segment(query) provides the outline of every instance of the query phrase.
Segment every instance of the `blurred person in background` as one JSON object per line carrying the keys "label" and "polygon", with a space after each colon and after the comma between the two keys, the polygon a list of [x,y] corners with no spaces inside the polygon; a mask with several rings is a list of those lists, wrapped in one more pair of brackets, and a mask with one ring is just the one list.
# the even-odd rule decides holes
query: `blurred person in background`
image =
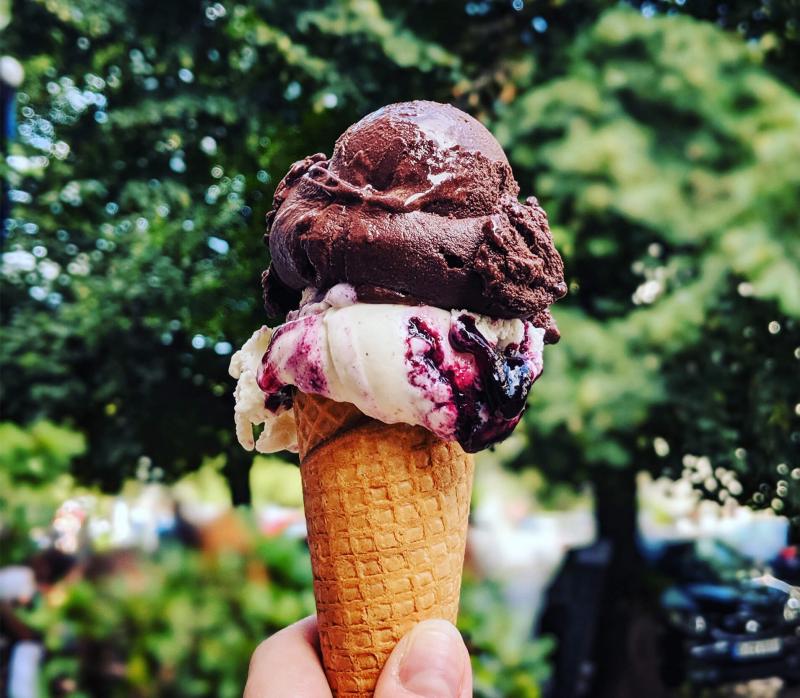
{"label": "blurred person in background", "polygon": [[9,698],[36,698],[39,694],[40,668],[44,655],[44,648],[39,633],[28,625],[20,616],[19,610],[31,608],[42,596],[46,596],[57,584],[67,579],[75,568],[76,558],[54,549],[48,549],[33,556],[26,565],[8,566],[0,570],[0,694]]}

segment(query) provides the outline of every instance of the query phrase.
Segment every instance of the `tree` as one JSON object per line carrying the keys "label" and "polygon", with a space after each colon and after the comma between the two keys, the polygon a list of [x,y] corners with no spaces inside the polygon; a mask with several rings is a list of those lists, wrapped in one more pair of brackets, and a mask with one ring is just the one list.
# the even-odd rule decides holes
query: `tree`
{"label": "tree", "polygon": [[[494,128],[523,176],[522,189],[536,191],[550,215],[559,248],[565,252],[571,294],[555,313],[563,335],[562,344],[547,352],[545,373],[525,420],[530,445],[516,457],[517,465],[536,463],[555,480],[593,481],[600,534],[614,542],[614,560],[608,574],[599,665],[610,676],[600,677],[607,689],[624,669],[626,626],[642,580],[636,552],[635,471],[645,469],[676,475],[698,458],[707,459],[711,471],[699,484],[709,497],[732,498],[792,515],[797,532],[800,512],[800,410],[795,389],[800,345],[800,248],[796,195],[800,179],[795,163],[800,159],[800,97],[768,74],[759,63],[760,55],[713,26],[678,17],[648,19],[627,9],[608,12],[572,44],[563,74],[530,89],[520,84],[520,98],[499,111]],[[736,488],[728,487],[730,471],[738,476]]]}
{"label": "tree", "polygon": [[259,294],[260,273],[268,261],[261,241],[272,188],[294,160],[317,150],[329,150],[335,137],[352,121],[379,104],[423,93],[438,96],[458,72],[458,59],[434,44],[423,42],[385,17],[376,1],[364,0],[318,11],[315,3],[230,5],[208,3],[88,2],[17,2],[6,34],[8,49],[24,61],[28,77],[21,91],[20,141],[10,159],[8,173],[16,206],[3,262],[2,350],[6,417],[23,423],[44,416],[72,425],[88,435],[89,447],[75,467],[78,477],[114,490],[124,478],[144,466],[171,479],[200,464],[204,456],[227,453],[226,469],[237,502],[247,500],[249,458],[235,443],[231,426],[232,402],[227,366],[231,351],[265,320]]}
{"label": "tree", "polygon": [[[791,391],[800,313],[800,244],[793,232],[799,223],[794,197],[800,178],[793,164],[800,155],[800,98],[764,72],[755,55],[716,28],[680,17],[649,20],[628,10],[608,13],[575,43],[566,75],[529,91],[500,113],[495,129],[518,166],[530,179],[523,187],[537,192],[549,210],[559,248],[565,250],[572,287],[568,302],[556,311],[566,341],[547,356],[548,379],[559,388],[537,392],[528,422],[544,461],[564,474],[584,472],[583,465],[671,467],[679,471],[684,454],[701,453],[762,481],[776,479],[775,465],[796,461],[799,420]],[[741,409],[721,409],[698,420],[697,405],[724,407],[729,398]],[[759,454],[756,462],[737,464],[736,448],[742,445]],[[795,512],[799,502],[789,492],[785,506]],[[741,495],[749,504],[758,504],[752,488]],[[725,375],[714,376],[711,366],[726,366]],[[652,439],[664,440],[655,454]]]}
{"label": "tree", "polygon": [[[683,453],[715,451],[720,455],[761,437],[743,434],[745,414],[717,429],[731,414],[722,401],[701,431],[686,428],[714,395],[687,379],[686,364],[705,374],[716,347],[751,371],[759,352],[793,344],[796,290],[790,231],[797,220],[789,198],[796,97],[757,65],[763,55],[776,73],[791,74],[792,12],[783,6],[757,12],[748,4],[640,5],[640,13],[613,13],[597,19],[609,3],[404,3],[351,0],[334,3],[179,4],[51,1],[16,4],[4,36],[8,50],[24,60],[28,77],[20,95],[20,139],[7,168],[16,210],[4,258],[2,321],[6,416],[22,423],[45,416],[86,432],[90,446],[76,468],[81,479],[111,488],[142,466],[172,478],[223,451],[237,502],[246,499],[249,458],[233,443],[227,362],[232,349],[263,321],[257,279],[267,260],[260,239],[272,188],[293,160],[316,150],[329,150],[336,135],[360,115],[386,102],[420,96],[457,102],[491,122],[507,147],[525,192],[535,191],[549,211],[573,281],[573,295],[560,315],[566,342],[548,353],[548,381],[538,391],[529,421],[536,447],[519,461],[545,463],[557,477],[585,477],[585,466],[651,463],[653,438],[665,440],[671,450],[652,464],[678,471]],[[768,479],[769,492],[755,498],[769,462],[792,464],[796,418],[786,400],[786,359],[775,353],[772,380],[758,380],[760,419],[771,431],[769,451],[743,446],[763,466],[742,497],[756,505],[771,502],[786,477]],[[660,15],[674,10],[721,22],[761,41],[760,48],[747,47],[709,24]],[[755,332],[749,364],[729,355],[737,321]],[[781,325],[780,334],[771,335],[756,319],[763,311]],[[728,389],[750,389],[747,381],[730,379]]]}

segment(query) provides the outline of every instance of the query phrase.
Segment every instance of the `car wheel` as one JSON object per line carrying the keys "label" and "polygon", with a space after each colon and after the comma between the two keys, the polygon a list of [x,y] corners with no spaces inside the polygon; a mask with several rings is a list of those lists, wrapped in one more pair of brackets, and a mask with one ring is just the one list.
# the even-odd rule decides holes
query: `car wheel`
{"label": "car wheel", "polygon": [[662,681],[667,688],[677,688],[684,684],[686,680],[685,656],[682,648],[683,638],[677,633],[670,629],[663,631],[659,640],[661,661],[660,670]]}

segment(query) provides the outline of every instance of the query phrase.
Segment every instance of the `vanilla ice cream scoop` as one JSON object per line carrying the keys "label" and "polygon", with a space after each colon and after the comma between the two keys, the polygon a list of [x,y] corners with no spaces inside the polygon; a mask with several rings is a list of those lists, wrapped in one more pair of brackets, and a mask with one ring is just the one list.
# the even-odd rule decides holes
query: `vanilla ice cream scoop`
{"label": "vanilla ice cream scoop", "polygon": [[[542,354],[545,330],[521,319],[493,319],[467,312],[424,306],[358,303],[346,284],[339,284],[318,301],[310,300],[278,329],[260,328],[231,362],[231,373],[238,381],[236,392],[237,436],[244,447],[265,452],[297,448],[291,412],[294,388],[341,402],[351,403],[366,415],[383,422],[421,425],[446,441],[457,441],[468,451],[477,451],[508,436],[521,417],[530,387],[542,372]],[[257,441],[253,438],[253,425],[265,425]]]}

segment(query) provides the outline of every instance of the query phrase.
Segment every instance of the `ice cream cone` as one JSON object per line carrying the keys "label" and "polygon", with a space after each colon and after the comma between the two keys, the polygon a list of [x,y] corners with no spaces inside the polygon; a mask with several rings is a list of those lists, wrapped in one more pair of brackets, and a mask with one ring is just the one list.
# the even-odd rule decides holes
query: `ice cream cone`
{"label": "ice cream cone", "polygon": [[[562,261],[554,246],[546,215],[533,196],[520,203],[519,188],[501,146],[481,123],[450,105],[416,101],[386,106],[360,120],[339,136],[330,159],[319,153],[296,162],[276,188],[267,221],[271,263],[261,278],[268,315],[288,318],[273,330],[262,326],[232,358],[230,372],[237,379],[235,417],[237,436],[245,448],[265,453],[299,449],[323,661],[334,696],[371,696],[384,662],[403,635],[419,620],[434,618],[456,620],[474,462],[464,451],[477,452],[508,437],[520,420],[530,390],[543,368],[543,345],[560,337],[548,307],[566,293]],[[293,413],[285,409],[294,396]]]}
{"label": "ice cream cone", "polygon": [[457,616],[473,473],[473,459],[456,443],[446,443],[422,428],[403,424],[389,425],[368,418],[351,405],[298,393],[294,405],[300,448],[303,491],[323,662],[334,697],[371,696],[383,665],[400,638],[421,619],[442,618],[454,622]]}

